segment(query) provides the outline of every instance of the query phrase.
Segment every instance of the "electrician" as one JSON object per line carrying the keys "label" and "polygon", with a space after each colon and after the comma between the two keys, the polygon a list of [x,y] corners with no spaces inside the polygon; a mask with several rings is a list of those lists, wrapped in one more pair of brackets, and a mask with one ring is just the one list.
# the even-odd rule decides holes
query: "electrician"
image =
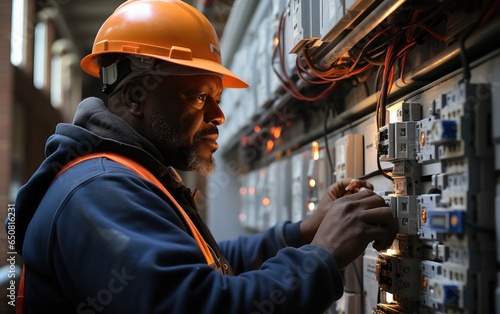
{"label": "electrician", "polygon": [[372,192],[373,186],[365,181],[345,180],[330,187],[313,215],[301,222],[281,222],[262,234],[216,243],[197,211],[191,191],[185,187],[175,169],[209,175],[214,168],[213,154],[217,149],[218,128],[226,119],[219,106],[222,88],[244,88],[248,85],[222,65],[218,38],[211,24],[200,12],[180,0],[130,0],[118,7],[102,26],[96,37],[91,54],[82,59],[81,66],[86,72],[101,79],[104,92],[110,95],[106,104],[96,98],[87,98],[80,103],[72,124],[59,124],[46,145],[46,159],[27,184],[22,187],[16,201],[17,250],[22,253],[24,264],[23,284],[24,312],[29,313],[270,313],[323,313],[343,292],[341,270],[362,253],[372,240],[376,249],[386,249],[396,236],[397,224],[381,197]]}

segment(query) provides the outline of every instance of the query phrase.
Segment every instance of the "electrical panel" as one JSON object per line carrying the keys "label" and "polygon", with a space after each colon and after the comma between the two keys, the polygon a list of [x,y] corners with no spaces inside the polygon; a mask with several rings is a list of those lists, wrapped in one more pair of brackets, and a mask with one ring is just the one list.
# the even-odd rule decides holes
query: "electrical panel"
{"label": "electrical panel", "polygon": [[[495,228],[495,205],[496,182],[489,174],[494,165],[494,149],[490,133],[492,128],[486,123],[492,114],[491,96],[483,97],[491,87],[483,84],[465,84],[454,81],[445,87],[437,88],[438,92],[426,91],[403,102],[396,103],[388,108],[388,123],[377,130],[370,119],[356,127],[361,133],[348,134],[334,139],[333,156],[329,156],[325,142],[313,142],[302,150],[286,158],[282,158],[243,176],[242,192],[245,226],[258,230],[264,230],[280,220],[301,221],[312,212],[328,187],[328,159],[333,158],[335,180],[340,180],[346,177],[361,177],[367,173],[376,171],[377,166],[372,160],[368,167],[365,158],[374,156],[383,166],[382,171],[389,173],[391,180],[384,179],[386,184],[379,184],[376,178],[370,179],[398,222],[398,237],[387,251],[378,252],[369,246],[363,256],[345,270],[347,294],[333,306],[338,311],[348,313],[428,313],[468,313],[470,309],[479,309],[481,314],[491,312],[494,307],[490,294],[481,293],[496,283],[496,244],[489,231]],[[362,276],[362,285],[358,284],[358,276]],[[363,311],[360,301],[364,294]]]}
{"label": "electrical panel", "polygon": [[[471,309],[478,309],[478,313],[491,313],[494,307],[489,295],[480,294],[495,282],[496,266],[494,259],[497,247],[486,230],[494,230],[494,212],[492,208],[494,193],[494,179],[487,173],[493,166],[492,144],[488,143],[491,133],[487,122],[491,117],[491,99],[488,95],[491,87],[484,85],[462,83],[438,97],[440,108],[435,110],[436,98],[431,103],[430,117],[416,121],[392,122],[379,129],[379,159],[393,162],[393,193],[385,197],[387,206],[391,209],[399,224],[398,239],[417,241],[418,253],[413,250],[401,249],[399,240],[388,251],[380,254],[377,263],[377,276],[383,301],[386,294],[391,294],[390,302],[386,300],[377,305],[377,313],[392,313],[434,311],[440,313],[466,313]],[[427,186],[429,191],[423,190],[424,180],[417,169],[432,162],[441,164],[442,173],[435,173]],[[409,120],[421,118],[416,110]]]}
{"label": "electrical panel", "polygon": [[[233,104],[226,113],[231,134],[224,137],[228,159],[252,148],[254,158],[243,162],[241,177],[241,225],[251,230],[260,231],[280,220],[301,221],[313,212],[331,184],[350,177],[366,180],[374,186],[374,192],[382,197],[398,223],[398,233],[389,250],[377,251],[370,244],[361,256],[344,270],[345,294],[326,313],[368,314],[399,313],[500,313],[500,269],[500,182],[500,128],[496,122],[500,119],[499,93],[496,82],[500,81],[500,59],[496,42],[499,27],[497,2],[374,0],[274,0],[270,12],[246,31],[233,70],[255,85],[252,94],[223,92]],[[258,130],[266,126],[283,130],[277,138]],[[241,65],[258,64],[258,69]]]}

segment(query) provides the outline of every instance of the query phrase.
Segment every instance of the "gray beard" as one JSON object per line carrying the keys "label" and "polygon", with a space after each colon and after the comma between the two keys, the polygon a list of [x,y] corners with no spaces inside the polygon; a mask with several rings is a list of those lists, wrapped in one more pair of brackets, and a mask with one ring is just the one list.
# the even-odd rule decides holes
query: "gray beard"
{"label": "gray beard", "polygon": [[[154,135],[156,141],[168,151],[179,154],[179,153],[186,156],[187,166],[188,170],[197,172],[203,176],[209,176],[215,169],[215,162],[213,158],[209,160],[202,159],[197,153],[196,147],[193,145],[186,147],[180,147],[179,142],[179,130],[168,125],[168,124],[164,117],[158,112],[157,108],[153,108],[153,117],[152,128]],[[195,134],[195,140],[199,134]],[[168,156],[165,156],[168,161]]]}

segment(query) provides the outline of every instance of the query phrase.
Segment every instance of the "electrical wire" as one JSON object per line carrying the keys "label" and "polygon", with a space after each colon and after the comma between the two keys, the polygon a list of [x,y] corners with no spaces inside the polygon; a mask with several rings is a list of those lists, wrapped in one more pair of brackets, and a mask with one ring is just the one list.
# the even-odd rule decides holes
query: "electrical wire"
{"label": "electrical wire", "polygon": [[324,123],[323,128],[324,126],[324,131],[323,136],[324,134],[325,147],[329,164],[330,166],[330,182],[333,182],[333,174],[335,170],[334,167],[329,147],[328,140],[328,135],[327,124],[329,115],[331,108],[331,106],[327,106],[325,116]]}
{"label": "electrical wire", "polygon": [[[451,1],[452,0],[446,0],[436,6],[436,8],[431,8],[430,10],[426,10],[426,12],[431,12],[431,14],[430,14],[416,22],[411,23],[405,26],[403,26],[403,29],[405,29],[413,27],[418,24],[422,23],[426,23],[434,18],[438,16],[438,14],[442,13],[446,7]],[[433,22],[429,23],[432,24],[432,23]]]}
{"label": "electrical wire", "polygon": [[[338,82],[349,78],[363,76],[366,90],[369,90],[366,84],[366,77],[374,66],[378,66],[373,92],[377,93],[376,107],[375,109],[377,130],[386,124],[386,108],[393,84],[397,76],[404,80],[404,73],[409,55],[414,48],[425,40],[426,36],[431,36],[440,41],[445,41],[446,37],[434,30],[434,26],[442,20],[442,12],[452,0],[446,0],[427,10],[418,10],[404,11],[408,14],[407,23],[399,21],[381,24],[345,55],[335,62],[328,69],[321,69],[316,66],[311,53],[311,44],[306,45],[297,53],[294,70],[287,67],[287,61],[285,57],[285,34],[286,10],[283,11],[280,17],[276,34],[278,41],[273,52],[272,59],[273,70],[280,81],[284,91],[297,99],[308,102],[322,99],[334,90]],[[391,173],[386,169],[382,169],[380,160],[377,156],[377,175],[381,175],[392,181]],[[328,145],[327,136],[327,123],[331,109],[330,105],[326,110],[324,122],[324,131],[325,145]],[[316,92],[308,88],[305,92],[298,87],[300,82],[304,83],[307,87],[317,86]],[[492,14],[490,10],[481,15],[478,21],[483,20]],[[333,163],[329,155],[330,167],[333,173]],[[396,75],[396,66],[400,67]],[[327,146],[327,155],[331,154]],[[274,62],[277,58],[279,62]],[[362,79],[357,79],[360,83]]]}
{"label": "electrical wire", "polygon": [[392,167],[390,168],[378,169],[362,176],[357,179],[362,180],[366,180],[375,177],[379,175],[383,175],[383,174],[388,172],[392,170],[393,169]]}
{"label": "electrical wire", "polygon": [[361,73],[369,69],[373,64],[368,63],[356,68],[362,58],[364,50],[368,48],[371,43],[377,39],[390,29],[392,27],[388,27],[383,29],[373,36],[365,45],[360,51],[355,59],[351,60],[352,64],[348,67],[344,66],[344,70],[339,70],[338,66],[336,67],[335,65],[329,69],[325,70],[315,67],[306,49],[305,49],[303,53],[304,59],[309,69],[309,74],[328,81],[334,80],[335,81],[341,80]]}
{"label": "electrical wire", "polygon": [[462,80],[466,83],[470,81],[471,76],[471,72],[469,63],[467,58],[467,54],[465,46],[465,42],[470,35],[474,32],[485,19],[485,17],[492,14],[488,12],[493,12],[498,6],[498,2],[494,4],[494,0],[489,0],[485,6],[479,16],[469,29],[461,36],[460,41],[460,57],[462,65],[463,72],[463,76]]}
{"label": "electrical wire", "polygon": [[[316,101],[323,98],[335,88],[335,82],[316,82],[314,83],[327,85],[327,87],[320,93],[314,96],[308,96],[304,94],[298,89],[295,81],[291,77],[288,71],[284,54],[285,38],[284,26],[286,21],[285,14],[286,11],[283,11],[279,21],[277,33],[278,43],[275,47],[272,58],[274,61],[278,56],[281,71],[275,68],[273,61],[273,70],[279,79],[284,90],[294,98],[305,101]],[[312,80],[306,80],[302,75],[298,77],[308,83],[312,83]],[[299,70],[297,66],[295,72],[299,75]]]}
{"label": "electrical wire", "polygon": [[[357,44],[344,56],[327,69],[320,69],[316,67],[311,55],[311,43],[307,44],[297,53],[294,70],[287,68],[285,56],[285,41],[286,9],[280,15],[276,37],[278,41],[272,55],[273,60],[279,58],[279,68],[275,67],[276,63],[272,62],[274,71],[280,81],[285,92],[289,93],[294,98],[305,101],[315,101],[323,98],[333,91],[337,82],[355,76],[360,75],[375,66],[379,66],[379,70],[383,70],[382,81],[377,107],[378,127],[382,126],[385,122],[383,114],[387,100],[387,96],[390,92],[395,74],[393,66],[401,59],[400,77],[403,74],[408,54],[417,43],[419,38],[428,34],[440,40],[445,40],[444,36],[436,32],[432,27],[444,9],[451,0],[446,0],[426,11],[416,10],[411,12],[410,22],[403,26],[401,22],[394,22],[384,26],[380,25],[364,39],[362,45]],[[308,95],[297,87],[299,82],[318,86],[321,90],[313,96],[309,90]],[[407,36],[407,45],[402,45],[402,39]],[[418,18],[422,12],[430,13],[422,18]]]}
{"label": "electrical wire", "polygon": [[468,220],[465,220],[466,225],[467,225],[477,232],[489,234],[494,236],[496,233],[496,229],[494,228],[489,228],[480,226],[476,223],[472,221]]}
{"label": "electrical wire", "polygon": [[[337,61],[333,66],[326,70],[322,70],[315,67],[308,53],[308,47],[303,48],[302,53],[299,53],[296,59],[295,70],[296,77],[301,81],[311,85],[325,85],[324,89],[315,96],[308,96],[299,91],[286,66],[284,52],[283,54],[285,44],[284,27],[286,20],[284,11],[280,18],[277,33],[278,42],[273,52],[273,60],[279,58],[280,69],[278,70],[273,62],[273,69],[282,84],[283,89],[292,96],[300,100],[309,101],[314,101],[324,98],[328,93],[332,92],[337,82],[364,73],[373,66],[375,62],[368,62],[364,59],[370,60],[370,55],[362,53],[364,48],[368,47],[371,43],[384,33],[388,29],[384,29],[370,39],[360,53],[355,56],[350,56],[344,60]],[[381,50],[378,54],[383,54]],[[373,57],[377,57],[376,53]]]}
{"label": "electrical wire", "polygon": [[[376,116],[377,128],[379,129],[386,124],[386,108],[388,101],[388,97],[392,88],[395,76],[395,66],[399,60],[400,68],[399,78],[404,79],[404,71],[406,67],[406,62],[409,54],[418,43],[418,38],[423,35],[416,34],[417,30],[425,31],[425,34],[429,34],[441,41],[445,41],[446,37],[433,30],[431,26],[419,21],[419,16],[423,11],[417,10],[410,13],[410,24],[402,27],[394,26],[390,30],[394,33],[389,37],[391,41],[387,43],[384,63],[379,68],[377,78],[379,74],[381,85],[378,93],[376,105]],[[377,156],[377,164],[378,172],[388,179],[392,181],[392,176],[382,169],[380,160]],[[371,50],[380,49],[381,45]]]}

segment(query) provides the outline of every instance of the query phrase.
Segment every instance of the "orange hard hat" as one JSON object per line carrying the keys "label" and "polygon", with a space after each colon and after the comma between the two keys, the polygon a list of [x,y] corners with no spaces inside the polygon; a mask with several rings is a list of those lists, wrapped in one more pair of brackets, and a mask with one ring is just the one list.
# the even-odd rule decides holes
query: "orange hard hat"
{"label": "orange hard hat", "polygon": [[118,53],[149,57],[222,75],[224,87],[237,88],[245,88],[249,85],[222,65],[218,37],[212,25],[204,15],[196,9],[188,4],[179,0],[129,0],[119,6],[100,28],[94,42],[92,53],[82,59],[81,66],[84,71],[95,77],[99,77],[99,56]]}

